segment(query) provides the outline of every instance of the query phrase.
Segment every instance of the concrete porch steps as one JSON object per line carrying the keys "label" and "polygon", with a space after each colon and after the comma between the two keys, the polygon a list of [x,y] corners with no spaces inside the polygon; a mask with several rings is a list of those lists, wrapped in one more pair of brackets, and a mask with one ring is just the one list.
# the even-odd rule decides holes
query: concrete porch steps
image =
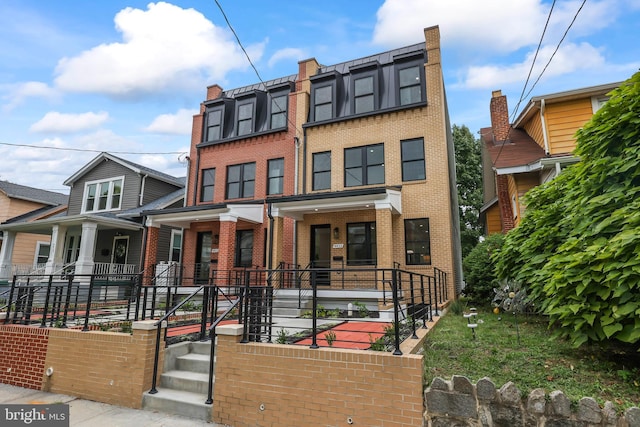
{"label": "concrete porch steps", "polygon": [[143,409],[181,415],[205,421],[211,421],[212,406],[206,403],[208,391],[210,342],[183,342],[168,347],[165,351],[164,369],[160,379],[156,394],[144,393],[142,407]]}
{"label": "concrete porch steps", "polygon": [[312,309],[312,300],[304,296],[300,302],[297,294],[289,295],[283,293],[283,292],[279,290],[274,294],[272,313],[274,317],[293,318],[299,317],[304,313]]}

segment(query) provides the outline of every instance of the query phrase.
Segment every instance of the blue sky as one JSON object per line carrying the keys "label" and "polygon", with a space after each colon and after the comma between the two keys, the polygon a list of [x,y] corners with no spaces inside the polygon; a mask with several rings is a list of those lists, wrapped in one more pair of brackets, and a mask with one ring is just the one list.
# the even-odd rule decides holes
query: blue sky
{"label": "blue sky", "polygon": [[[182,156],[189,148],[192,117],[204,99],[207,85],[217,83],[227,90],[259,81],[242,53],[214,0],[154,2],[131,0],[88,1],[84,0],[1,0],[0,9],[0,180],[67,193],[63,181],[98,154],[87,150],[106,151],[177,176],[186,175]],[[474,133],[490,123],[488,107],[492,90],[501,89],[513,110],[519,99],[552,3],[547,0],[326,0],[319,2],[273,0],[219,0],[263,80],[297,73],[297,61],[312,57],[328,65],[423,41],[423,27],[440,25],[444,77],[452,123],[468,126]],[[534,96],[624,80],[640,68],[640,0],[587,0],[547,70],[522,105]],[[537,78],[583,1],[556,1],[529,86]]]}

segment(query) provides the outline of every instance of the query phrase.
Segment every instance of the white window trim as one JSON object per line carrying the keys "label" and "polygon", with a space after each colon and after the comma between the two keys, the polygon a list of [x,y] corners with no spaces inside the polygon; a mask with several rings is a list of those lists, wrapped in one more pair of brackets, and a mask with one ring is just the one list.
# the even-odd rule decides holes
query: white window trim
{"label": "white window trim", "polygon": [[[36,248],[34,256],[34,260],[33,265],[38,265],[38,259],[40,251],[41,246],[47,246],[51,247],[51,246],[50,242],[42,241],[37,241],[36,244]],[[50,253],[49,258],[51,255]]]}
{"label": "white window trim", "polygon": [[[85,182],[84,191],[82,200],[82,204],[81,213],[90,213],[110,211],[122,209],[121,208],[124,195],[125,179],[124,175],[105,179],[90,181]],[[98,185],[107,182],[109,183],[109,190],[106,209],[95,209],[88,211],[86,209],[86,205],[88,194],[88,190],[89,186],[95,184],[97,187]],[[121,187],[120,200],[120,204],[116,207],[112,207],[111,203],[113,195],[113,183],[118,180],[122,181]],[[96,200],[94,206],[98,204],[99,194],[96,190]]]}
{"label": "white window trim", "polygon": [[115,255],[117,241],[119,240],[126,240],[127,244],[126,247],[126,251],[124,256],[125,260],[125,265],[128,261],[128,254],[130,246],[130,236],[126,235],[128,236],[114,236],[113,242],[112,244],[111,259],[110,263],[112,264],[116,263],[115,262],[116,253]]}
{"label": "white window trim", "polygon": [[170,260],[172,259],[172,255],[174,247],[173,245],[174,241],[174,236],[178,234],[181,236],[180,242],[181,244],[179,250],[180,250],[180,254],[179,258],[181,258],[176,262],[181,262],[182,258],[183,239],[184,237],[183,230],[173,229],[171,231],[168,259]]}
{"label": "white window trim", "polygon": [[608,101],[610,97],[605,95],[601,95],[599,96],[593,96],[591,97],[592,109],[593,114],[594,114],[602,107],[604,103]]}
{"label": "white window trim", "polygon": [[516,196],[514,193],[512,196],[512,203],[513,217],[515,220],[518,216],[518,210],[519,212]]}

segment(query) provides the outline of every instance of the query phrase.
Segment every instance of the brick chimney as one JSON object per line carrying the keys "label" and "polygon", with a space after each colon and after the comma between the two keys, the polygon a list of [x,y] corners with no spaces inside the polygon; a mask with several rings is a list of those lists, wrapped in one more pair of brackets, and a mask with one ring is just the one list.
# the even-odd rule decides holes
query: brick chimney
{"label": "brick chimney", "polygon": [[223,91],[223,88],[217,84],[214,84],[214,85],[207,87],[207,96],[206,100],[212,100],[216,99],[220,97]]}
{"label": "brick chimney", "polygon": [[494,138],[494,143],[504,143],[508,138],[510,126],[508,108],[506,95],[502,95],[501,90],[492,91],[492,97],[490,103],[491,125]]}

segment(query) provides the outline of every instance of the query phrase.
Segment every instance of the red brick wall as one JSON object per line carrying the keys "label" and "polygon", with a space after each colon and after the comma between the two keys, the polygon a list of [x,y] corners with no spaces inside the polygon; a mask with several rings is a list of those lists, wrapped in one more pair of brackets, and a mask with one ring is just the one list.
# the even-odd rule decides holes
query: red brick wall
{"label": "red brick wall", "polygon": [[49,337],[49,330],[29,326],[11,325],[0,325],[0,383],[8,384],[31,389],[40,389],[42,383],[45,367],[45,362]]}
{"label": "red brick wall", "polygon": [[515,224],[514,223],[513,213],[511,205],[511,201],[509,196],[508,185],[508,177],[505,175],[500,175],[496,177],[501,219],[502,221],[503,232],[505,233],[514,228]]}
{"label": "red brick wall", "polygon": [[494,135],[495,141],[504,141],[508,138],[509,130],[510,132],[509,116],[507,100],[506,96],[501,94],[501,91],[493,91],[490,103],[491,122]]}

